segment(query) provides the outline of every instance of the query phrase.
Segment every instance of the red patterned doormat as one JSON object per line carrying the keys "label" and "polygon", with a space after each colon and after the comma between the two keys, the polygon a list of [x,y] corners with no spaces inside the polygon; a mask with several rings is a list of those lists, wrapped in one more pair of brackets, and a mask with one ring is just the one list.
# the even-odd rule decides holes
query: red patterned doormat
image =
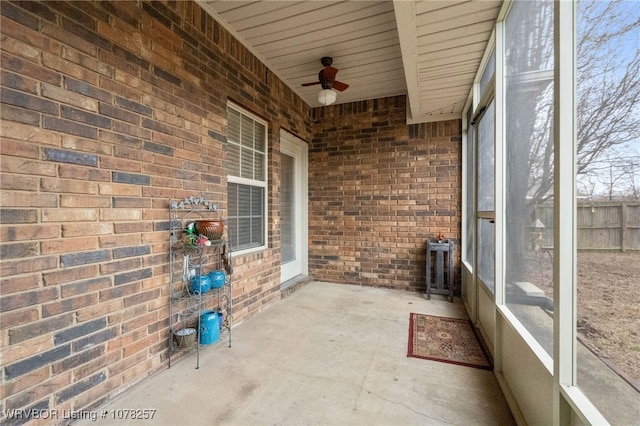
{"label": "red patterned doormat", "polygon": [[410,313],[408,352],[407,356],[484,369],[493,369],[475,333],[472,323],[469,320]]}

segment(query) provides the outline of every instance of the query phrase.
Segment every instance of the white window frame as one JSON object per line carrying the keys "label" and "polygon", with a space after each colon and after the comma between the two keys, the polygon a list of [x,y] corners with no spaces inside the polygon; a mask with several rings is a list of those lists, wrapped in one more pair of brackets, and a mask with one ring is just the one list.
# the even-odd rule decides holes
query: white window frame
{"label": "white window frame", "polygon": [[[608,424],[608,422],[582,391],[576,382],[576,296],[577,290],[576,267],[577,256],[576,229],[576,130],[575,60],[576,50],[576,1],[554,1],[554,121],[555,181],[554,194],[554,249],[556,253],[553,267],[555,283],[561,282],[566,284],[554,286],[554,353],[552,359],[504,303],[504,241],[505,237],[504,218],[506,201],[503,186],[505,172],[504,69],[504,41],[503,24],[513,0],[506,0],[497,19],[495,38],[488,43],[485,53],[485,58],[496,48],[495,100],[496,104],[495,137],[495,234],[495,308],[498,314],[496,327],[497,341],[501,341],[502,327],[512,327],[552,376],[553,388],[553,423],[557,425],[579,422],[586,424]],[[502,374],[502,355],[499,342],[496,347],[494,371],[507,399],[513,402],[514,395],[510,392],[508,380]],[[475,114],[483,100],[478,92],[478,82],[486,64],[482,63],[474,82],[470,100],[463,112],[463,124],[466,128],[466,112],[471,108]],[[477,193],[477,181],[467,182],[463,180],[464,190]],[[475,280],[478,274],[477,257],[472,268],[465,262]],[[466,143],[463,147],[463,169],[467,155],[474,154],[465,149]],[[470,218],[462,217],[465,221],[473,219],[475,228],[478,217]],[[522,414],[516,410],[513,414],[523,421]],[[463,227],[463,241],[466,234]],[[477,245],[477,236],[473,244]],[[479,216],[485,215],[476,211]]]}
{"label": "white window frame", "polygon": [[[488,48],[482,70],[478,75],[475,85],[477,102],[474,102],[474,111],[472,116],[474,139],[473,150],[474,148],[474,178],[475,182],[474,187],[474,209],[475,213],[473,229],[474,229],[474,266],[473,271],[476,276],[476,282],[482,286],[487,294],[495,301],[496,288],[498,282],[497,270],[494,269],[494,281],[492,290],[479,276],[480,270],[478,251],[480,250],[480,238],[479,233],[481,220],[491,220],[495,225],[496,217],[497,200],[500,195],[501,189],[497,183],[500,182],[496,173],[499,166],[497,155],[499,151],[495,148],[500,144],[496,130],[498,123],[498,104],[495,91],[496,87],[495,72],[486,86],[482,94],[479,90],[479,82],[483,75],[493,51],[493,48]],[[479,129],[478,125],[485,115],[486,109],[493,101],[494,105],[494,170],[494,206],[493,210],[480,210],[478,206],[478,179],[480,156],[478,151],[480,146]],[[497,242],[494,234],[494,254],[497,260],[498,253],[496,245]],[[494,233],[498,227],[494,226]]]}
{"label": "white window frame", "polygon": [[[560,424],[570,420],[571,408],[585,424],[608,424],[607,420],[584,394],[577,383],[577,338],[576,334],[577,304],[577,193],[576,178],[577,150],[576,65],[577,35],[576,2],[560,2],[554,4],[554,79],[555,87],[554,122],[564,125],[554,125],[554,174],[554,219],[556,231],[554,237],[555,258],[553,272],[554,282],[568,285],[554,285],[554,311],[557,312],[554,322],[554,384],[561,394],[554,397],[554,420]],[[572,214],[566,214],[570,210]]]}
{"label": "white window frame", "polygon": [[268,186],[268,122],[246,110],[240,106],[232,102],[228,102],[227,109],[232,109],[236,112],[251,119],[264,126],[265,130],[264,135],[265,139],[264,144],[264,162],[263,166],[264,174],[264,181],[245,178],[238,176],[227,174],[227,183],[230,183],[255,187],[263,188],[264,192],[263,209],[263,239],[264,243],[262,245],[243,249],[236,249],[232,246],[231,248],[236,256],[265,250],[268,246],[268,198],[269,200]]}
{"label": "white window frame", "polygon": [[[549,372],[553,373],[554,363],[553,359],[530,331],[511,310],[506,303],[504,289],[505,285],[506,257],[505,251],[506,229],[505,217],[506,207],[506,194],[504,190],[504,184],[496,185],[496,208],[498,212],[496,223],[496,288],[501,287],[495,300],[498,311],[504,320],[516,329],[527,345]],[[507,143],[505,103],[506,105],[505,76],[504,72],[506,52],[505,47],[505,22],[514,1],[510,0],[505,2],[496,26],[496,134],[496,147],[498,151],[495,156],[500,158],[500,163],[496,160],[496,182],[499,177],[503,183],[506,176],[505,152]],[[558,343],[554,334],[554,349]],[[557,47],[556,40],[554,40],[554,54]],[[554,69],[558,66],[554,62]]]}
{"label": "white window frame", "polygon": [[[461,261],[471,273],[473,271],[474,257],[475,247],[474,249],[475,240],[474,236],[475,232],[475,195],[474,184],[475,180],[468,169],[468,156],[471,156],[471,162],[475,161],[474,151],[475,149],[475,140],[469,140],[470,119],[473,97],[469,95],[462,118],[462,157],[464,160],[462,164],[462,212],[472,211],[472,217],[470,218],[463,215],[462,219],[461,248]],[[467,250],[470,250],[470,260],[467,256]],[[472,169],[471,172],[476,172]]]}

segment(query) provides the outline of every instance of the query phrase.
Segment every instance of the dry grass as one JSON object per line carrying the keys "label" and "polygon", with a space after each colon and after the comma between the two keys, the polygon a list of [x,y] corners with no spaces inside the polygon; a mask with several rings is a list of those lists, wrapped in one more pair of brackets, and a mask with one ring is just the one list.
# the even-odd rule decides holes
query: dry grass
{"label": "dry grass", "polygon": [[[580,251],[578,255],[577,269],[578,281],[578,304],[577,320],[578,332],[592,349],[602,358],[608,358],[614,365],[636,381],[640,382],[640,252],[596,252]],[[547,297],[553,298],[552,275],[552,258],[548,253],[540,252],[534,254],[528,265],[528,279],[546,292]]]}
{"label": "dry grass", "polygon": [[610,253],[579,252],[578,257],[578,330],[596,350],[600,356],[609,357],[616,366],[640,383],[640,252]]}

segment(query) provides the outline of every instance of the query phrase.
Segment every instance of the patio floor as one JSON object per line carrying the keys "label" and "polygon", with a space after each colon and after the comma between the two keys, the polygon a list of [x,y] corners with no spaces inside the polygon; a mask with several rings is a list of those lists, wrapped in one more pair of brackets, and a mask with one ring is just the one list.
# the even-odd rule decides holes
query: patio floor
{"label": "patio floor", "polygon": [[[98,411],[97,421],[83,420],[78,423],[89,425],[123,423],[113,417],[122,409],[153,409],[153,420],[135,420],[136,425],[420,425],[515,425],[514,421],[492,371],[406,357],[409,312],[465,318],[466,312],[459,298],[450,304],[444,296],[434,296],[429,302],[422,294],[386,289],[312,282],[255,316],[232,329],[232,348],[228,347],[226,338],[211,346],[200,348],[200,369],[195,369],[196,357],[194,353],[127,390]],[[103,420],[101,414],[105,409],[107,414]]]}

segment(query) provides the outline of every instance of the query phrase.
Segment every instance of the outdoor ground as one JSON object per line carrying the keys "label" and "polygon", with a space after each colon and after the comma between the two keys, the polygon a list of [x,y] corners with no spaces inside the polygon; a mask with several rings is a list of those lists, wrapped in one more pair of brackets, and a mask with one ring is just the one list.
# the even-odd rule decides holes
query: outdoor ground
{"label": "outdoor ground", "polygon": [[578,330],[601,354],[609,357],[621,369],[640,383],[640,252],[616,253],[578,252]]}
{"label": "outdoor ground", "polygon": [[[608,358],[615,366],[636,381],[640,383],[640,251],[625,252],[601,252],[579,251],[578,256],[578,321],[578,332],[595,353],[604,359]],[[538,260],[528,265],[538,272],[531,276],[532,282],[544,290],[548,297],[552,298],[552,265],[551,256],[547,253],[540,253],[535,256]]]}

